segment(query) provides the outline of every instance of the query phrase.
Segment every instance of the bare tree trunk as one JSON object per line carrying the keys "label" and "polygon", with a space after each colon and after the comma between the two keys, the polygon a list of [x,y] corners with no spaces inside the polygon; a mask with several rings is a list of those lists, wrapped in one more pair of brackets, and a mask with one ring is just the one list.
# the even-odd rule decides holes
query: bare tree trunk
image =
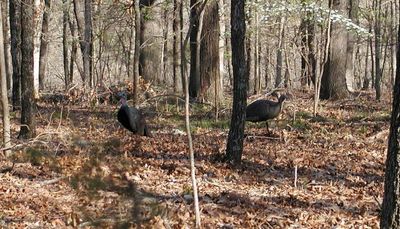
{"label": "bare tree trunk", "polygon": [[279,37],[276,61],[277,62],[276,67],[276,74],[275,87],[277,88],[281,86],[282,80],[282,74],[283,62],[283,58],[282,53],[284,45],[284,33],[285,25],[284,27],[285,21],[285,17],[283,16],[281,16],[280,26],[279,33]]}
{"label": "bare tree trunk", "polygon": [[84,43],[83,60],[83,64],[85,76],[85,85],[88,85],[89,87],[93,87],[93,76],[92,71],[93,73],[92,62],[92,31],[93,31],[92,24],[92,4],[91,0],[85,0],[85,9],[84,20],[85,24],[84,33]]}
{"label": "bare tree trunk", "polygon": [[180,0],[179,7],[179,17],[180,39],[180,51],[181,55],[180,57],[181,63],[180,67],[181,73],[182,91],[185,91],[186,79],[186,67],[185,69],[186,63],[186,58],[183,56],[185,53],[186,46],[184,45],[183,34],[183,0]]}
{"label": "bare tree trunk", "polygon": [[35,108],[34,79],[33,71],[34,63],[34,34],[35,30],[34,26],[34,22],[32,19],[34,15],[34,9],[33,0],[21,0],[21,38],[22,36],[21,45],[21,52],[22,56],[21,69],[22,102],[21,123],[21,127],[19,137],[25,139],[34,137],[36,134],[35,112]]}
{"label": "bare tree trunk", "polygon": [[162,56],[161,61],[162,59],[161,79],[162,77],[161,81],[164,83],[166,83],[168,82],[167,77],[168,73],[167,75],[168,54],[168,40],[169,24],[169,20],[168,16],[169,12],[167,8],[165,10],[164,8],[164,13],[163,32],[163,39]]}
{"label": "bare tree trunk", "polygon": [[368,76],[368,60],[369,50],[369,46],[367,43],[366,49],[367,47],[366,51],[365,60],[365,68],[364,77],[363,81],[362,90],[367,90],[369,87],[369,81],[370,83]]}
{"label": "bare tree trunk", "polygon": [[[2,111],[3,131],[3,140],[4,148],[8,148],[11,146],[10,129],[10,119],[8,102],[7,89],[7,80],[6,65],[5,58],[6,54],[4,46],[3,23],[3,14],[1,10],[0,11],[0,62],[1,94]],[[10,156],[10,149],[4,151],[7,157]],[[0,2],[0,9],[2,9],[2,2]]]}
{"label": "bare tree trunk", "polygon": [[63,35],[62,39],[63,47],[63,60],[64,74],[65,90],[69,87],[72,82],[70,82],[69,71],[69,63],[68,44],[68,31],[69,15],[69,11],[70,1],[68,0],[63,0]]}
{"label": "bare tree trunk", "polygon": [[[69,69],[69,82],[72,84],[74,80],[74,65],[76,62],[76,58],[78,49],[78,45],[76,39],[76,31],[74,22],[69,18],[69,24],[71,32],[71,37],[73,38],[71,46],[70,62],[68,63],[70,64]],[[82,73],[81,75],[83,75]]]}
{"label": "bare tree trunk", "polygon": [[172,27],[173,31],[173,46],[172,50],[173,66],[173,87],[174,93],[178,93],[179,84],[178,75],[180,62],[179,61],[180,57],[179,55],[179,51],[181,36],[180,28],[179,27],[180,19],[179,15],[181,4],[180,0],[174,0],[173,17]]}
{"label": "bare tree trunk", "polygon": [[189,87],[189,93],[190,97],[199,99],[200,95],[200,71],[199,73],[200,65],[200,47],[201,27],[200,29],[202,18],[202,13],[199,9],[201,4],[198,3],[203,1],[201,0],[190,0],[190,4],[191,8],[190,13],[190,17],[193,22],[193,28],[191,28],[190,39],[190,64]]}
{"label": "bare tree trunk", "polygon": [[[400,126],[400,65],[397,61],[396,77],[393,92],[393,98],[391,119],[387,154],[385,176],[384,193],[381,211],[380,226],[381,229],[400,228],[400,201],[399,197],[400,181],[400,156],[400,132],[399,134]],[[397,52],[397,59],[400,59],[400,30],[398,31]]]}
{"label": "bare tree trunk", "polygon": [[135,9],[135,40],[134,61],[133,60],[134,67],[133,81],[134,87],[134,97],[133,95],[134,104],[138,104],[138,83],[140,75],[139,74],[139,68],[140,48],[140,40],[141,34],[140,36],[141,28],[140,9],[139,4],[140,6],[140,0],[136,0],[134,1],[135,5],[134,7]]}
{"label": "bare tree trunk", "polygon": [[382,79],[381,58],[381,17],[381,0],[374,0],[375,10],[375,21],[374,25],[375,35],[375,84],[376,100],[380,101],[381,95],[381,83]]}
{"label": "bare tree trunk", "polygon": [[222,88],[220,84],[221,77],[220,73],[219,40],[219,16],[218,1],[210,1],[204,10],[204,17],[201,21],[203,22],[201,33],[201,39],[200,44],[201,48],[200,53],[200,63],[199,68],[201,82],[201,86],[200,91],[201,97],[209,101],[214,101],[214,108],[217,108],[222,99]]}
{"label": "bare tree trunk", "polygon": [[256,9],[254,9],[254,20],[255,18],[254,31],[254,70],[253,68],[254,74],[254,89],[253,93],[256,94],[257,94],[260,92],[261,88],[259,68],[258,66],[260,57],[259,48],[259,21],[258,10]]}
{"label": "bare tree trunk", "polygon": [[229,133],[227,142],[226,155],[227,160],[239,164],[241,160],[243,150],[243,146],[245,122],[245,113],[247,102],[247,88],[248,74],[245,57],[245,47],[244,43],[246,31],[244,4],[245,4],[244,0],[232,0],[231,5],[231,43],[236,45],[234,48],[232,44],[232,62],[234,78],[233,103],[232,115]]}
{"label": "bare tree trunk", "polygon": [[219,47],[219,58],[220,82],[220,86],[219,90],[223,93],[224,81],[225,76],[226,78],[226,73],[224,65],[225,61],[225,51],[226,47],[225,40],[225,34],[226,30],[225,25],[225,14],[226,12],[224,6],[224,0],[219,0],[218,3],[218,8],[220,12],[219,29],[220,27]]}
{"label": "bare tree trunk", "polygon": [[3,34],[4,40],[5,60],[5,64],[7,79],[7,90],[11,90],[12,86],[12,75],[10,62],[11,60],[10,45],[10,41],[9,30],[10,32],[9,20],[7,20],[9,16],[8,9],[7,7],[9,3],[9,0],[5,0],[5,2],[2,6],[3,14],[2,13],[3,19]]}
{"label": "bare tree trunk", "polygon": [[[250,31],[252,30],[252,24],[253,22],[251,17],[252,11],[252,7],[249,7],[248,11],[245,16],[246,20],[247,20],[247,24],[249,28],[245,37],[245,51],[246,59],[245,57],[246,63],[246,68],[248,80],[246,81],[247,83],[247,88],[249,94],[250,88],[251,76],[252,76],[251,73],[252,58],[251,35],[252,35]],[[235,43],[231,43],[231,47],[234,47]]]}
{"label": "bare tree trunk", "polygon": [[11,50],[12,62],[13,72],[12,76],[13,80],[13,87],[12,85],[13,90],[12,95],[13,109],[14,111],[21,106],[21,45],[20,47],[21,41],[21,2],[18,0],[10,0],[9,5],[10,18],[11,46]]}
{"label": "bare tree trunk", "polygon": [[40,51],[40,47],[41,27],[41,14],[42,16],[41,9],[41,0],[34,0],[34,12],[33,16],[35,32],[34,30],[34,63],[33,67],[34,83],[34,92],[35,98],[39,98],[39,67]]}
{"label": "bare tree trunk", "polygon": [[147,81],[157,80],[159,81],[161,77],[161,70],[162,66],[159,64],[162,62],[162,58],[161,53],[163,40],[162,37],[163,35],[161,18],[161,8],[159,4],[155,4],[157,0],[140,0],[140,7],[142,15],[152,15],[152,17],[141,17],[141,30],[140,34],[141,38],[140,66],[140,74],[143,79]]}
{"label": "bare tree trunk", "polygon": [[270,80],[269,74],[270,58],[271,58],[270,55],[270,51],[269,47],[266,48],[265,61],[265,88],[268,88],[269,84],[269,78]]}
{"label": "bare tree trunk", "polygon": [[[350,33],[347,33],[348,38],[347,39],[346,61],[346,79],[347,87],[350,91],[354,91],[354,64],[355,60],[354,55],[354,45],[356,41],[355,39],[356,39],[352,32],[348,32]],[[350,0],[349,7],[349,18],[354,21],[357,21],[358,10],[359,0]]]}
{"label": "bare tree trunk", "polygon": [[[346,82],[346,61],[347,39],[347,32],[344,26],[336,23],[332,25],[330,34],[331,38],[328,60],[324,69],[324,73],[322,77],[322,81],[323,91],[321,88],[321,94],[320,98],[325,99],[341,99],[349,97],[349,93]],[[347,0],[333,0],[332,7],[333,10],[337,10],[344,14],[347,9]]]}
{"label": "bare tree trunk", "polygon": [[51,4],[51,0],[45,0],[45,8],[43,14],[42,27],[41,40],[40,49],[39,70],[39,89],[42,90],[44,89],[44,82],[46,71],[48,55],[48,42],[49,44],[48,37],[48,33],[49,27],[48,29],[50,17]]}

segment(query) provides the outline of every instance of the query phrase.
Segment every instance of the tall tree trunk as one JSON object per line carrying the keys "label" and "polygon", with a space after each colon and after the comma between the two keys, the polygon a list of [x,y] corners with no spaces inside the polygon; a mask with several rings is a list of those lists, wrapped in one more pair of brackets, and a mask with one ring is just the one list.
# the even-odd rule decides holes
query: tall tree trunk
{"label": "tall tree trunk", "polygon": [[180,41],[180,54],[181,54],[180,58],[181,62],[180,66],[181,76],[182,90],[183,92],[187,89],[185,88],[186,82],[186,67],[185,69],[186,63],[186,59],[183,55],[185,52],[186,46],[184,45],[183,26],[183,0],[180,0],[179,7],[179,19],[180,37],[179,35]]}
{"label": "tall tree trunk", "polygon": [[[355,60],[354,55],[354,45],[356,41],[356,38],[352,32],[348,32],[347,34],[347,38],[346,61],[346,80],[347,86],[350,91],[354,91],[354,64]],[[357,21],[358,13],[359,0],[349,0],[349,18],[353,21]]]}
{"label": "tall tree trunk", "polygon": [[[252,34],[251,32],[252,28],[252,24],[253,22],[251,17],[252,13],[252,7],[249,7],[249,8],[246,15],[245,16],[247,23],[248,26],[247,33],[245,37],[245,51],[246,59],[245,57],[246,63],[246,68],[248,80],[246,81],[247,83],[247,88],[250,92],[250,86],[251,78],[252,74],[251,74],[252,56],[251,57],[252,51],[252,45],[251,40]],[[234,44],[231,43],[231,46],[234,47]]]}
{"label": "tall tree trunk", "polygon": [[[396,75],[393,95],[392,112],[391,117],[388,147],[386,162],[384,193],[381,211],[380,228],[384,229],[395,228],[400,228],[400,201],[399,197],[400,183],[400,134],[399,132],[400,128],[400,65],[398,61],[397,64]],[[397,59],[400,59],[400,30],[398,31],[397,52]]]}
{"label": "tall tree trunk", "polygon": [[374,23],[375,37],[375,84],[376,100],[380,100],[381,96],[381,82],[382,78],[381,57],[381,27],[381,0],[374,0],[375,10],[375,19]]}
{"label": "tall tree trunk", "polygon": [[257,94],[260,92],[261,88],[259,68],[258,66],[260,57],[259,48],[259,21],[258,10],[256,9],[254,9],[254,17],[255,21],[254,28],[254,59],[254,66],[253,70],[254,74],[254,89],[253,94]]}
{"label": "tall tree trunk", "polygon": [[[10,119],[8,102],[7,89],[7,81],[6,64],[5,59],[6,55],[6,51],[4,45],[3,24],[4,24],[3,17],[3,12],[0,10],[0,67],[1,89],[1,99],[2,107],[3,135],[3,140],[4,148],[7,148],[11,146],[10,129]],[[10,156],[10,150],[5,150],[6,157]],[[1,10],[3,6],[2,4],[4,3],[0,2],[0,8]]]}
{"label": "tall tree trunk", "polygon": [[155,4],[157,0],[140,0],[141,18],[141,30],[140,34],[141,38],[140,66],[140,74],[144,80],[148,81],[157,80],[159,81],[161,77],[161,70],[162,66],[160,64],[162,60],[161,52],[163,40],[162,37],[163,35],[161,17],[161,8],[159,4]]}
{"label": "tall tree trunk", "polygon": [[35,30],[34,33],[34,65],[33,69],[34,79],[34,92],[35,98],[38,98],[39,94],[39,71],[40,65],[39,67],[40,53],[40,47],[41,27],[41,18],[42,14],[41,9],[41,0],[34,0],[34,16],[33,14],[34,26]]}
{"label": "tall tree trunk", "polygon": [[179,0],[174,0],[173,3],[174,4],[173,9],[173,20],[172,24],[173,34],[173,46],[172,55],[173,66],[172,70],[173,76],[173,86],[174,92],[175,94],[178,90],[178,78],[179,58],[179,50],[178,50],[180,38],[179,25],[179,18],[180,4]]}
{"label": "tall tree trunk", "polygon": [[[341,99],[349,97],[349,93],[346,82],[346,61],[347,39],[347,32],[344,26],[337,23],[333,23],[331,29],[331,38],[329,54],[328,60],[324,69],[324,73],[322,77],[321,84],[321,93],[320,95],[321,99],[327,99],[331,98],[336,99]],[[346,0],[332,0],[332,9],[337,10],[342,13],[345,14],[348,5]]]}
{"label": "tall tree trunk", "polygon": [[226,155],[227,160],[232,161],[237,164],[241,162],[243,147],[245,120],[245,113],[247,102],[247,88],[248,74],[245,57],[245,47],[244,43],[246,31],[244,6],[245,2],[244,0],[231,0],[231,43],[236,45],[232,46],[232,60],[234,80],[233,97],[233,105],[231,121],[227,144]]}
{"label": "tall tree trunk", "polygon": [[367,43],[366,51],[365,60],[365,64],[364,62],[365,66],[364,77],[362,85],[362,90],[367,90],[369,88],[369,84],[370,80],[369,82],[368,71],[368,62],[369,50],[369,46]]}
{"label": "tall tree trunk", "polygon": [[165,10],[164,8],[164,15],[163,30],[163,34],[162,53],[161,57],[162,55],[161,61],[162,59],[161,77],[161,81],[165,84],[168,82],[167,77],[168,55],[169,57],[168,50],[168,41],[169,23],[169,19],[168,14],[169,16],[169,11],[167,7]]}
{"label": "tall tree trunk", "polygon": [[22,7],[21,8],[21,52],[22,56],[21,67],[22,104],[21,119],[21,127],[19,137],[25,139],[34,137],[36,133],[35,120],[35,107],[34,82],[33,68],[34,66],[34,34],[35,30],[34,26],[34,22],[32,19],[34,15],[34,9],[33,0],[22,0],[21,3]]}
{"label": "tall tree trunk", "polygon": [[[69,80],[70,84],[72,84],[74,80],[74,64],[76,63],[76,59],[78,48],[78,43],[76,39],[76,31],[75,24],[71,19],[69,16],[69,25],[71,32],[72,42],[71,47],[71,51],[69,65],[70,63],[69,70]],[[82,73],[81,75],[83,75]]]}
{"label": "tall tree trunk", "polygon": [[9,8],[10,18],[9,16],[10,23],[11,45],[11,52],[13,72],[12,76],[13,86],[12,97],[13,109],[14,111],[21,106],[21,45],[20,47],[21,41],[21,2],[18,0],[10,0],[9,4]]}
{"label": "tall tree trunk", "polygon": [[3,12],[2,16],[3,24],[2,23],[3,29],[4,44],[5,58],[5,62],[6,74],[7,80],[6,78],[7,84],[7,90],[10,90],[12,87],[12,79],[11,66],[10,62],[11,60],[10,45],[10,41],[9,30],[10,32],[9,20],[7,20],[9,17],[8,8],[9,0],[5,0],[5,3],[2,4],[2,8]]}
{"label": "tall tree trunk", "polygon": [[220,86],[219,91],[223,92],[224,82],[224,78],[226,77],[225,62],[225,51],[226,47],[225,38],[226,28],[225,24],[226,22],[225,17],[226,12],[224,4],[224,0],[219,0],[218,3],[218,8],[220,12],[219,25],[220,30],[219,45],[219,58],[220,82]]}
{"label": "tall tree trunk", "polygon": [[201,84],[200,91],[200,96],[205,99],[209,101],[215,100],[214,101],[216,108],[222,99],[222,92],[220,82],[220,77],[219,38],[219,16],[218,1],[215,0],[208,2],[204,10],[203,24],[201,32],[201,38],[200,47],[201,45],[200,54],[200,63],[199,68]]}
{"label": "tall tree trunk", "polygon": [[90,87],[93,87],[93,80],[92,75],[93,77],[92,58],[92,34],[93,29],[92,26],[92,1],[90,0],[85,0],[84,22],[85,27],[84,28],[84,40],[83,61],[83,65],[85,77],[85,81],[84,84]]}
{"label": "tall tree trunk", "polygon": [[190,33],[190,64],[189,87],[189,94],[191,98],[200,98],[200,74],[198,71],[200,68],[199,64],[200,64],[199,56],[200,46],[199,39],[201,35],[200,26],[201,17],[200,6],[202,4],[198,3],[203,1],[200,0],[190,0],[190,4],[191,8],[190,13],[190,17],[192,21],[192,27]]}
{"label": "tall tree trunk", "polygon": [[70,19],[69,18],[69,13],[70,1],[68,0],[63,0],[63,34],[62,38],[63,50],[63,62],[64,74],[65,90],[69,87],[72,82],[70,82],[69,70],[69,66],[68,39],[68,24]]}
{"label": "tall tree trunk", "polygon": [[133,96],[134,104],[138,104],[138,84],[140,75],[139,72],[139,68],[140,48],[140,39],[141,35],[140,34],[141,30],[141,26],[140,5],[140,0],[135,0],[134,3],[135,3],[134,7],[135,13],[135,42],[134,59],[133,63],[134,67],[133,82],[134,92]]}
{"label": "tall tree trunk", "polygon": [[282,77],[283,59],[283,55],[282,55],[284,44],[284,39],[285,17],[283,16],[281,16],[280,26],[279,33],[279,39],[278,43],[277,52],[276,62],[277,62],[276,66],[276,70],[275,87],[277,88],[281,86],[282,81]]}
{"label": "tall tree trunk", "polygon": [[40,49],[39,71],[39,86],[40,90],[44,90],[44,82],[46,71],[48,56],[48,43],[49,43],[48,39],[49,24],[50,16],[51,4],[51,0],[45,0],[45,8],[43,13],[42,26],[41,40]]}

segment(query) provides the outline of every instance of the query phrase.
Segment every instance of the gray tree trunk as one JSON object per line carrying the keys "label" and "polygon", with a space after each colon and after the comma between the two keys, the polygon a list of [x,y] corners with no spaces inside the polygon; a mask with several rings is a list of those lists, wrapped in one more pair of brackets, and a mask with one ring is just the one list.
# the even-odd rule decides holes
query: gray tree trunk
{"label": "gray tree trunk", "polygon": [[9,30],[10,32],[9,20],[7,20],[9,16],[8,9],[9,0],[5,0],[5,3],[2,4],[2,8],[3,12],[2,17],[3,15],[3,34],[4,40],[5,60],[5,64],[7,79],[7,90],[10,90],[12,87],[12,75],[10,62],[11,60],[10,45],[10,41]]}
{"label": "gray tree trunk", "polygon": [[133,62],[134,68],[133,80],[134,94],[133,98],[134,102],[134,104],[137,104],[138,100],[138,84],[140,75],[139,72],[139,65],[140,51],[141,53],[140,46],[140,37],[141,28],[140,30],[141,24],[139,4],[140,6],[140,0],[135,0],[135,28],[135,43],[134,58]]}
{"label": "gray tree trunk", "polygon": [[45,0],[45,8],[43,13],[42,26],[42,31],[40,41],[41,39],[40,49],[39,70],[39,89],[42,90],[44,89],[44,83],[46,72],[47,67],[48,51],[49,37],[48,39],[49,25],[50,16],[51,4],[51,0]]}
{"label": "gray tree trunk", "polygon": [[140,74],[145,81],[150,81],[155,80],[160,82],[161,76],[161,69],[162,57],[161,52],[163,40],[163,34],[161,18],[161,8],[159,4],[155,4],[157,0],[140,0],[141,20],[141,29],[140,36],[141,40],[140,65]]}
{"label": "gray tree trunk", "polygon": [[[10,129],[10,119],[8,102],[7,89],[7,82],[6,63],[5,61],[6,51],[4,47],[3,23],[3,14],[1,10],[0,12],[0,67],[1,89],[1,98],[2,108],[3,134],[3,140],[4,148],[7,148],[11,146]],[[4,151],[7,157],[10,156],[10,149]],[[2,4],[4,3],[0,2],[0,9],[2,8]]]}
{"label": "gray tree trunk", "polygon": [[381,32],[381,0],[374,0],[375,10],[375,24],[374,22],[375,39],[375,85],[374,83],[376,95],[376,100],[380,100],[381,96],[381,87],[382,75],[381,60],[382,56],[381,49],[381,39],[382,41]]}
{"label": "gray tree trunk", "polygon": [[19,135],[19,138],[27,139],[35,136],[36,134],[35,112],[34,83],[33,66],[34,68],[34,33],[35,31],[33,18],[34,14],[34,9],[33,0],[21,0],[21,7],[21,52],[22,56],[21,67],[22,104],[21,119],[21,127]]}
{"label": "gray tree trunk", "polygon": [[21,2],[18,0],[10,0],[9,5],[9,11],[10,15],[9,17],[10,23],[11,45],[12,68],[13,68],[12,78],[13,84],[12,89],[13,87],[12,96],[13,110],[15,111],[16,109],[21,107],[21,45],[20,47],[21,41]]}
{"label": "gray tree trunk", "polygon": [[90,0],[85,0],[85,4],[84,19],[85,23],[84,34],[84,40],[83,61],[83,66],[85,77],[85,79],[84,84],[90,86],[88,87],[93,87],[94,85],[93,77],[92,58],[93,48],[92,50],[93,45],[92,40],[92,30],[93,32],[92,23],[92,1]]}
{"label": "gray tree trunk", "polygon": [[282,16],[281,17],[279,32],[279,38],[277,50],[276,63],[276,70],[275,87],[277,88],[281,86],[282,82],[282,78],[283,58],[283,53],[282,55],[284,44],[284,38],[285,18],[286,17]]}
{"label": "gray tree trunk", "polygon": [[[387,154],[385,175],[384,192],[383,201],[381,211],[380,228],[385,229],[396,228],[400,227],[400,178],[400,132],[399,134],[400,126],[400,65],[398,61],[397,64],[396,75],[393,94],[393,99],[391,119]],[[400,59],[400,30],[398,31],[397,52],[397,59]]]}
{"label": "gray tree trunk", "polygon": [[[356,38],[353,33],[354,32],[348,32],[348,38],[346,54],[346,80],[347,86],[350,91],[354,91],[354,64],[355,60],[354,51],[354,45],[356,42]],[[357,21],[358,13],[359,0],[350,0],[349,7],[349,18],[354,21]]]}
{"label": "gray tree trunk", "polygon": [[243,149],[244,131],[245,125],[245,113],[247,102],[247,96],[248,74],[245,57],[245,47],[244,43],[246,31],[244,6],[246,2],[243,0],[231,0],[231,43],[236,45],[232,45],[232,60],[234,84],[233,93],[233,104],[231,121],[229,133],[227,142],[226,157],[228,161],[232,161],[237,164],[241,162],[241,160]]}
{"label": "gray tree trunk", "polygon": [[64,75],[65,89],[66,89],[71,85],[69,69],[69,64],[68,39],[68,30],[69,16],[70,1],[68,0],[63,0],[63,34],[62,38],[63,50],[63,61]]}
{"label": "gray tree trunk", "polygon": [[[320,97],[323,99],[343,99],[349,97],[349,93],[346,82],[346,64],[347,36],[347,32],[345,28],[342,24],[337,23],[333,23],[331,30],[331,38],[329,54],[328,60],[324,69],[324,73],[322,77],[321,84],[321,92]],[[347,14],[346,12],[348,5],[347,0],[333,0],[332,9],[337,10],[343,14]]]}

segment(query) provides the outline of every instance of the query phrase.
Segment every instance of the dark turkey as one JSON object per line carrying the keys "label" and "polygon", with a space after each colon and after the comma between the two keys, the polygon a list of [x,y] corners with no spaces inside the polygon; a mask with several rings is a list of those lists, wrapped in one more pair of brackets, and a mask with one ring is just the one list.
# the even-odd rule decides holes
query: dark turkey
{"label": "dark turkey", "polygon": [[246,111],[246,121],[255,122],[259,122],[266,121],[267,129],[268,133],[269,131],[268,120],[269,120],[273,119],[279,115],[282,109],[282,105],[286,98],[287,98],[286,95],[281,95],[278,100],[277,102],[269,100],[257,100],[247,106]]}
{"label": "dark turkey", "polygon": [[135,134],[151,137],[151,134],[149,129],[147,125],[146,124],[145,119],[141,111],[138,109],[134,107],[130,107],[128,106],[125,98],[121,98],[120,102],[122,104],[119,110],[118,109],[117,117],[118,121],[127,129]]}

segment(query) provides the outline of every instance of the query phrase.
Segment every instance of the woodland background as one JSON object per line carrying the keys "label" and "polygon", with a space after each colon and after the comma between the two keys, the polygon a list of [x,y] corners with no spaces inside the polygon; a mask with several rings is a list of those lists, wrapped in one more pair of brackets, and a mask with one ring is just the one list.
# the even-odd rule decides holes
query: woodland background
{"label": "woodland background", "polygon": [[[177,228],[198,226],[192,206],[197,199],[189,179],[191,171],[187,138],[192,135],[202,224],[206,228],[260,228],[378,227],[381,208],[387,147],[392,108],[393,91],[398,62],[396,57],[399,22],[399,3],[395,1],[334,0],[330,1],[247,1],[240,17],[234,17],[231,10],[245,1],[206,0],[202,1],[116,0],[8,0],[1,3],[5,57],[2,65],[3,111],[11,107],[10,113],[3,116],[4,153],[0,162],[0,226],[5,227],[132,227]],[[233,121],[238,108],[260,98],[274,99],[276,91],[289,97],[279,118],[272,122],[273,134],[265,135],[265,123],[243,125]],[[155,136],[151,138],[130,134],[117,123],[118,92],[127,92],[131,105],[142,109]],[[229,150],[230,132],[236,126],[242,126],[239,160],[229,162],[224,159]],[[185,82],[189,86],[191,131],[185,132]],[[234,31],[240,27],[243,18],[247,29],[239,37]],[[245,104],[234,99],[244,95]]]}

